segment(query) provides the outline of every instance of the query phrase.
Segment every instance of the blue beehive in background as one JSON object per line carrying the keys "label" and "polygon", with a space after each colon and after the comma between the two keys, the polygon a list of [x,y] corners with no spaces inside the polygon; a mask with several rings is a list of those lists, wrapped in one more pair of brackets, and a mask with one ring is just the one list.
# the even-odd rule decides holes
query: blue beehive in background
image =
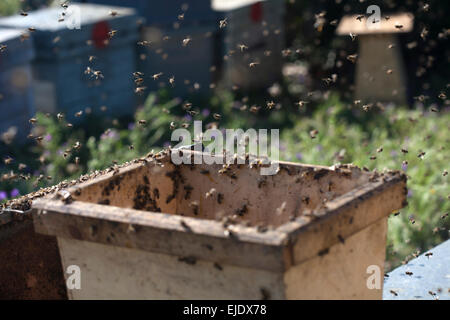
{"label": "blue beehive in background", "polygon": [[41,111],[52,112],[65,112],[68,118],[72,119],[75,112],[89,108],[95,112],[105,106],[108,113],[115,115],[130,114],[134,111],[135,100],[134,87],[132,73],[136,71],[135,60],[135,45],[139,38],[139,18],[134,10],[129,8],[113,8],[106,6],[87,4],[70,5],[67,9],[60,7],[53,7],[31,12],[27,17],[15,16],[0,19],[0,26],[11,28],[36,29],[30,33],[34,41],[36,57],[33,63],[33,84],[35,92],[36,108]]}
{"label": "blue beehive in background", "polygon": [[[137,69],[145,74],[145,81],[144,85],[147,89],[147,93],[164,87],[169,88],[173,95],[184,97],[192,93],[199,93],[204,94],[209,92],[210,85],[213,81],[215,67],[218,49],[216,39],[218,27],[218,13],[211,9],[211,0],[197,0],[193,1],[185,0],[155,1],[141,0],[84,0],[83,2],[104,4],[109,6],[118,5],[127,6],[135,8],[141,16],[145,18],[145,24],[141,30],[141,40],[150,42],[147,46],[138,45]],[[152,76],[160,73],[164,74],[154,80]],[[184,46],[183,40],[189,38],[190,42]],[[172,84],[168,83],[171,77],[176,81]]]}
{"label": "blue beehive in background", "polygon": [[33,97],[31,85],[32,81],[31,70],[31,61],[34,57],[34,51],[32,41],[28,40],[24,41],[21,40],[22,31],[5,29],[0,29],[0,129],[0,134],[7,132],[16,136],[20,141],[24,141],[30,129],[28,120],[34,115],[34,110]]}

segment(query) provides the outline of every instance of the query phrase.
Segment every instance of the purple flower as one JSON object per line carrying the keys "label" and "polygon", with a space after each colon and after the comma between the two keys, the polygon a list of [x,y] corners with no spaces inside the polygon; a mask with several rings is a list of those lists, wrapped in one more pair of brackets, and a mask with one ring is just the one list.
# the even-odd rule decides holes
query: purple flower
{"label": "purple flower", "polygon": [[6,192],[4,191],[0,191],[0,201],[2,201],[8,198],[8,196]]}
{"label": "purple flower", "polygon": [[413,196],[413,191],[410,189],[408,189],[407,197],[410,198]]}
{"label": "purple flower", "polygon": [[303,156],[301,152],[297,152],[299,153],[296,153],[296,157],[298,160],[302,160],[303,158]]}
{"label": "purple flower", "polygon": [[319,143],[316,147],[319,152],[321,152],[323,150],[323,146],[320,144]]}
{"label": "purple flower", "polygon": [[405,171],[408,169],[408,164],[404,163],[402,163],[402,170]]}
{"label": "purple flower", "polygon": [[47,143],[48,142],[52,140],[52,135],[51,134],[46,134],[48,135],[45,135],[44,139]]}
{"label": "purple flower", "polygon": [[10,196],[13,198],[14,198],[20,195],[20,193],[18,189],[16,188],[15,188],[10,192]]}
{"label": "purple flower", "polygon": [[192,116],[188,114],[187,113],[184,117],[185,120],[189,122],[192,121]]}
{"label": "purple flower", "polygon": [[202,111],[202,115],[205,117],[209,116],[210,112],[210,110],[208,109],[203,109]]}
{"label": "purple flower", "polygon": [[135,127],[135,123],[132,122],[128,124],[128,130],[133,130]]}
{"label": "purple flower", "polygon": [[398,152],[394,150],[393,149],[390,153],[391,157],[395,157],[394,158],[398,156]]}

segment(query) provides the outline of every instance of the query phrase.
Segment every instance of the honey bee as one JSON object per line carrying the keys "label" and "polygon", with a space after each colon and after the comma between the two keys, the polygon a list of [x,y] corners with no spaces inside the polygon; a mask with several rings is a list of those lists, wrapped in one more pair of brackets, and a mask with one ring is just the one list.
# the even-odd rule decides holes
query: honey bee
{"label": "honey bee", "polygon": [[111,10],[109,14],[114,17],[118,15],[118,12],[113,10],[112,11]]}
{"label": "honey bee", "polygon": [[390,75],[394,72],[393,71],[392,69],[388,69],[386,72],[386,74]]}
{"label": "honey bee", "polygon": [[295,104],[299,106],[300,108],[304,106],[310,102],[306,101],[303,101],[301,100],[295,103]]}
{"label": "honey bee", "polygon": [[0,53],[5,51],[7,49],[7,45],[1,44],[0,45]]}
{"label": "honey bee", "polygon": [[119,31],[115,30],[112,30],[108,32],[108,35],[110,39],[114,37],[117,33]]}
{"label": "honey bee", "polygon": [[29,119],[29,121],[30,124],[34,124],[38,121],[37,120],[36,118],[33,118]]}
{"label": "honey bee", "polygon": [[276,104],[272,101],[268,101],[270,102],[267,102],[267,107],[270,111],[273,107],[275,107]]}
{"label": "honey bee", "polygon": [[226,27],[227,25],[227,18],[224,19],[219,21],[219,28],[221,29]]}
{"label": "honey bee", "polygon": [[362,20],[365,16],[363,15],[359,15],[356,17],[356,21],[357,20],[361,22]]}
{"label": "honey bee", "polygon": [[181,14],[178,15],[178,20],[184,20],[185,13],[183,13]]}
{"label": "honey bee", "polygon": [[317,135],[319,132],[318,130],[314,129],[310,131],[309,134],[311,139],[315,139]]}
{"label": "honey bee", "polygon": [[8,156],[8,157],[4,159],[5,166],[6,165],[8,165],[12,163],[13,161],[13,159],[12,158]]}
{"label": "honey bee", "polygon": [[135,93],[138,94],[143,94],[145,91],[147,87],[143,86],[144,87],[138,87],[135,89]]}
{"label": "honey bee", "polygon": [[392,290],[390,290],[390,293],[394,295],[394,296],[398,296],[398,293],[396,291]]}
{"label": "honey bee", "polygon": [[214,196],[215,193],[216,195],[216,191],[217,192],[215,188],[211,188],[213,189],[210,189],[210,191],[206,192],[205,197],[207,199]]}
{"label": "honey bee", "polygon": [[174,130],[176,127],[176,126],[175,122],[171,122],[170,125],[170,130]]}
{"label": "honey bee", "polygon": [[92,74],[96,79],[97,81],[99,78],[103,79],[104,77],[101,71],[99,70],[95,70],[97,71],[93,71]]}
{"label": "honey bee", "polygon": [[62,113],[58,113],[57,115],[57,119],[60,121],[64,118],[64,114]]}
{"label": "honey bee", "polygon": [[88,60],[90,63],[94,61],[96,58],[95,56],[89,56],[89,59]]}
{"label": "honey bee", "polygon": [[359,54],[352,54],[354,55],[349,55],[345,58],[352,63],[355,63],[357,59],[358,55]]}
{"label": "honey bee", "polygon": [[259,65],[259,62],[251,62],[250,64],[249,62],[249,67],[252,68],[253,68],[258,65]]}
{"label": "honey bee", "polygon": [[189,37],[186,38],[182,40],[182,45],[185,47],[190,43],[192,39]]}
{"label": "honey bee", "polygon": [[168,80],[171,85],[174,86],[175,81],[175,77],[173,76],[168,79],[170,80]]}
{"label": "honey bee", "polygon": [[75,113],[75,117],[81,117],[83,113],[83,111],[81,110]]}
{"label": "honey bee", "polygon": [[148,123],[147,122],[146,120],[139,120],[138,123],[139,125],[144,126]]}
{"label": "honey bee", "polygon": [[402,29],[403,27],[403,25],[397,22],[395,24],[395,28],[398,29]]}
{"label": "honey bee", "polygon": [[428,258],[429,258],[434,254],[431,252],[429,252],[424,255]]}
{"label": "honey bee", "polygon": [[220,114],[216,113],[215,114],[214,112],[213,117],[215,120],[220,120],[222,116]]}
{"label": "honey bee", "polygon": [[28,13],[24,11],[22,11],[21,10],[20,15],[25,17],[28,16]]}
{"label": "honey bee", "polygon": [[383,147],[380,147],[377,149],[377,153],[379,153],[383,152]]}
{"label": "honey bee", "polygon": [[350,36],[352,41],[354,41],[356,39],[357,35],[351,32],[350,31],[349,36]]}
{"label": "honey bee", "polygon": [[161,72],[153,75],[152,76],[153,80],[157,80],[164,74]]}
{"label": "honey bee", "polygon": [[238,46],[241,52],[244,52],[242,51],[249,49],[247,48],[249,47],[244,44],[239,44]]}
{"label": "honey bee", "polygon": [[37,31],[35,30],[37,29],[33,27],[29,27],[28,30],[28,31],[33,32]]}
{"label": "honey bee", "polygon": [[404,273],[409,276],[412,276],[413,274],[413,272],[407,271]]}
{"label": "honey bee", "polygon": [[151,41],[148,41],[144,40],[142,41],[138,41],[137,44],[141,46],[147,47],[151,45]]}

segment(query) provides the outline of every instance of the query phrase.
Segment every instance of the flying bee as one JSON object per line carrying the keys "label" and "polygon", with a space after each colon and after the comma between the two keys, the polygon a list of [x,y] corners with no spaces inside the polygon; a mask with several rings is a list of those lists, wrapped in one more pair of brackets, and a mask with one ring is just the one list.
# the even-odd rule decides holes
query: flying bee
{"label": "flying bee", "polygon": [[57,119],[61,121],[64,117],[64,114],[62,113],[58,113],[57,115]]}
{"label": "flying bee", "polygon": [[138,123],[139,125],[144,126],[148,123],[147,122],[146,120],[139,120]]}
{"label": "flying bee", "polygon": [[1,44],[0,47],[0,52],[3,52],[7,49],[7,45]]}
{"label": "flying bee", "polygon": [[250,112],[254,113],[254,114],[258,113],[261,107],[259,107],[255,105],[254,105],[250,107]]}
{"label": "flying bee", "polygon": [[224,19],[219,21],[219,25],[220,29],[225,28],[227,25],[227,18]]}
{"label": "flying bee", "polygon": [[14,160],[10,157],[8,157],[4,159],[5,166],[6,165],[8,165],[12,163],[13,161]]}
{"label": "flying bee", "polygon": [[215,120],[220,120],[222,116],[220,114],[216,113],[215,114],[214,112],[213,117]]}
{"label": "flying bee", "polygon": [[174,86],[175,81],[175,77],[173,76],[168,79],[170,80],[168,80],[171,85]]}
{"label": "flying bee", "polygon": [[413,274],[413,272],[407,271],[404,273],[409,276],[412,276]]}
{"label": "flying bee", "polygon": [[37,31],[35,30],[37,29],[33,27],[29,27],[28,30],[28,31],[33,32]]}
{"label": "flying bee", "polygon": [[91,55],[91,57],[90,55],[88,60],[90,63],[93,62],[96,58],[96,57]]}
{"label": "flying bee", "polygon": [[421,150],[417,156],[418,158],[423,159],[426,153],[427,152],[422,151]]}
{"label": "flying bee", "polygon": [[379,153],[383,152],[383,147],[380,147],[377,149],[377,153]]}
{"label": "flying bee", "polygon": [[424,255],[429,259],[433,254],[432,252],[429,252]]}
{"label": "flying bee", "polygon": [[362,20],[365,16],[363,15],[359,15],[356,17],[356,21],[357,20],[361,22]]}
{"label": "flying bee", "polygon": [[108,35],[110,39],[114,37],[117,33],[119,31],[115,30],[112,30],[108,32]]}
{"label": "flying bee", "polygon": [[447,98],[446,94],[442,92],[438,95],[438,98],[442,100],[446,100]]}
{"label": "flying bee", "polygon": [[300,108],[304,107],[307,103],[310,103],[307,101],[303,101],[301,100],[295,103],[295,104],[299,106]]}
{"label": "flying bee", "polygon": [[20,15],[25,17],[28,16],[28,13],[24,11],[21,11]]}
{"label": "flying bee", "polygon": [[141,46],[147,47],[151,45],[151,41],[144,40],[142,41],[138,41],[137,44]]}
{"label": "flying bee", "polygon": [[244,52],[242,51],[249,49],[247,48],[249,47],[244,44],[239,44],[238,46],[241,52]]}
{"label": "flying bee", "polygon": [[189,123],[184,123],[180,126],[183,126],[181,127],[185,129],[189,128],[190,124],[189,126]]}
{"label": "flying bee", "polygon": [[113,10],[112,11],[111,10],[109,14],[114,17],[118,15],[118,12]]}
{"label": "flying bee", "polygon": [[190,43],[192,39],[189,37],[186,38],[182,40],[182,45],[185,47]]}
{"label": "flying bee", "polygon": [[395,46],[395,44],[389,44],[388,47],[388,49],[393,49]]}
{"label": "flying bee", "polygon": [[164,74],[161,72],[153,75],[152,76],[153,80],[157,80]]}
{"label": "flying bee", "polygon": [[143,94],[147,87],[143,86],[144,87],[138,87],[135,89],[135,93],[138,94]]}
{"label": "flying bee", "polygon": [[402,148],[401,151],[403,154],[407,154],[409,152],[406,148]]}
{"label": "flying bee", "polygon": [[66,126],[67,128],[71,128],[74,126],[70,123],[67,123]]}
{"label": "flying bee", "polygon": [[198,111],[192,110],[187,110],[187,113],[191,116],[196,116],[198,113]]}
{"label": "flying bee", "polygon": [[215,188],[211,188],[213,189],[210,189],[210,191],[206,192],[205,196],[207,199],[213,196],[215,196],[213,195],[217,193],[215,192],[217,192]]}
{"label": "flying bee", "polygon": [[357,59],[358,55],[356,54],[352,54],[354,55],[349,55],[345,58],[352,63],[355,63]]}
{"label": "flying bee", "polygon": [[351,32],[350,31],[349,36],[350,36],[352,41],[354,41],[356,39],[357,35]]}
{"label": "flying bee", "polygon": [[448,175],[448,171],[446,170],[444,170],[442,174],[444,177]]}
{"label": "flying bee", "polygon": [[95,71],[93,71],[92,74],[96,79],[97,81],[99,78],[103,79],[104,77],[101,71],[99,70]]}
{"label": "flying bee", "polygon": [[30,34],[28,33],[23,33],[22,35],[21,33],[20,41],[23,42],[29,39],[30,38]]}
{"label": "flying bee", "polygon": [[392,290],[390,290],[390,293],[394,295],[394,296],[398,296],[398,293],[396,291]]}
{"label": "flying bee", "polygon": [[175,122],[171,122],[170,125],[170,130],[174,130],[176,127],[176,126]]}
{"label": "flying bee", "polygon": [[317,135],[319,132],[318,130],[314,129],[310,131],[309,134],[311,139],[315,139]]}
{"label": "flying bee", "polygon": [[30,124],[34,124],[38,121],[37,120],[36,118],[33,118],[29,119],[29,121]]}
{"label": "flying bee", "polygon": [[393,71],[392,69],[388,69],[386,72],[386,74],[390,75],[394,72]]}
{"label": "flying bee", "polygon": [[395,28],[398,29],[402,29],[403,27],[403,25],[397,22],[395,24]]}
{"label": "flying bee", "polygon": [[249,62],[249,67],[252,68],[253,68],[258,65],[259,65],[259,62],[251,62],[250,64]]}
{"label": "flying bee", "polygon": [[75,113],[75,117],[81,117],[83,113],[83,111],[81,110]]}
{"label": "flying bee", "polygon": [[181,14],[178,15],[178,20],[184,20],[185,13],[183,13]]}
{"label": "flying bee", "polygon": [[276,104],[272,101],[268,101],[270,102],[267,102],[267,107],[270,111],[273,107],[275,107]]}

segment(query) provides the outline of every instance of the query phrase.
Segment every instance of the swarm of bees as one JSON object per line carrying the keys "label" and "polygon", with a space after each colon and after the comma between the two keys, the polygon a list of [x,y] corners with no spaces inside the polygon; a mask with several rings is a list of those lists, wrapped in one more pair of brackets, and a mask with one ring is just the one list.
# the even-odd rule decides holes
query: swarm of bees
{"label": "swarm of bees", "polygon": [[[258,72],[260,68],[264,66],[264,58],[252,55],[253,48],[249,50],[250,42],[242,36],[239,42],[233,44],[232,50],[227,50],[224,60],[232,59],[236,56],[245,57],[245,64],[251,72]],[[283,101],[270,93],[270,98],[254,104],[243,98],[236,110],[253,114],[275,112]],[[24,207],[31,205],[28,200],[49,193],[55,193],[57,198],[68,204],[72,201],[72,195],[64,190],[67,184],[72,185],[72,183],[63,183],[54,187],[40,190],[36,193],[28,195]],[[231,213],[226,222],[225,235],[231,237],[235,234],[231,226],[237,218],[231,218],[233,214],[244,218],[249,212],[251,205],[245,204]],[[323,11],[314,15],[314,29],[322,33],[328,25],[335,27],[338,23],[337,19],[327,22],[327,12]],[[95,56],[91,54],[88,58],[89,65],[84,70],[84,74],[95,80],[105,79],[102,70],[95,70],[92,64],[97,60],[101,60],[101,55]],[[155,82],[175,87],[175,76],[169,73],[165,74],[159,70],[153,70],[154,74],[146,75]],[[138,96],[143,94],[147,91],[144,72],[136,71],[131,75],[135,85],[134,91]],[[264,56],[268,58],[276,53],[286,58],[303,54],[303,49],[289,48],[283,48],[278,52],[264,49]],[[420,29],[419,42],[415,41],[408,43],[407,48],[412,49],[429,40],[434,36],[429,27],[425,26]],[[213,201],[220,205],[224,202],[224,194],[212,187],[208,192],[202,193],[207,201]],[[315,102],[314,93],[308,92],[308,98],[300,96],[296,97],[295,104],[301,112],[307,112],[304,107]],[[342,77],[335,71],[323,74],[324,78],[320,78],[322,86],[328,86],[339,83]],[[376,101],[372,103],[361,100],[355,100],[352,107],[368,112],[377,108],[382,109]],[[69,159],[73,153],[79,151],[84,147],[80,141],[73,142],[62,149],[62,156]],[[225,179],[236,180],[238,176],[232,166],[225,165],[218,170],[219,175]],[[190,102],[182,102],[180,107],[188,118],[198,116],[200,112],[196,110]],[[425,161],[432,156],[433,152],[418,150],[405,143],[411,150],[411,155]],[[353,64],[358,63],[358,53],[345,53],[330,60],[348,61]],[[197,37],[187,36],[181,40],[176,41],[179,48],[197,45]],[[367,155],[370,160],[374,161],[383,157],[386,152],[381,145],[376,150],[372,149]],[[170,123],[168,129],[173,131],[178,127],[189,128],[189,121],[183,122],[175,118]],[[231,18],[225,18],[218,21],[218,27],[223,32],[227,32],[233,22]],[[194,215],[198,215],[201,211],[201,200],[192,200],[188,206]],[[401,148],[397,147],[396,152],[400,151],[402,167],[408,167],[408,161],[403,159],[410,153],[406,147]],[[39,143],[43,144],[46,138],[45,133],[34,131],[29,137]],[[198,89],[199,85],[192,80],[179,79],[177,75],[177,88],[183,84]],[[156,43],[149,40],[139,40],[137,44],[147,50],[153,49]],[[310,127],[305,133],[311,139],[320,140],[319,130]],[[272,33],[279,36],[280,31],[270,30],[270,24],[262,20],[261,25],[266,35]],[[281,201],[276,211],[278,215],[284,215],[287,210],[286,201]],[[219,121],[224,117],[218,112],[210,112],[212,117],[215,121],[212,125],[218,127]],[[175,16],[178,25],[182,25],[187,17],[185,11]],[[423,93],[414,98],[419,103],[426,103],[431,98]],[[29,27],[27,33],[22,34],[21,40],[24,41],[30,38],[30,33],[35,33],[37,28]],[[448,97],[445,88],[436,97],[447,104]],[[149,157],[137,159],[144,163],[150,158],[157,162],[158,157],[162,157],[162,154],[153,154]],[[248,161],[250,167],[255,168],[264,165],[261,160]],[[120,30],[109,30],[108,35],[109,39],[120,36]],[[267,232],[271,228],[266,225],[257,225],[257,231],[261,233]],[[3,158],[5,165],[10,166],[14,165],[14,159],[8,156]],[[393,69],[385,68],[384,72],[394,78],[398,71]],[[347,41],[359,40],[361,36],[349,32],[350,40],[346,34]],[[430,11],[430,4],[420,4],[420,10],[426,13]],[[37,127],[41,124],[33,116],[29,121],[30,126]],[[147,119],[137,120],[138,127],[145,127],[149,124]],[[426,110],[436,113],[443,109],[433,106],[427,106]],[[162,57],[168,56],[160,47],[153,50]],[[182,219],[179,225],[186,230],[191,230],[190,226]],[[424,64],[432,65],[434,59],[423,56]],[[56,115],[57,120],[64,123],[65,115],[61,112]],[[87,111],[81,110],[73,114],[77,118],[82,117]],[[42,174],[36,177],[37,182],[50,178]],[[0,54],[8,49],[6,45],[0,44]],[[395,22],[395,28],[400,30],[404,28],[401,23]],[[108,15],[115,17],[120,14],[116,11],[110,11]],[[440,37],[446,38],[450,32],[443,30]],[[362,23],[366,16],[359,15],[355,18]],[[80,157],[76,156],[74,161],[77,167],[80,163]],[[23,164],[18,164],[19,170],[24,170],[28,167]],[[268,182],[258,183],[258,188],[264,188]],[[384,49],[392,49],[396,47],[393,42]],[[117,173],[120,166],[107,169]],[[170,41],[170,36],[162,36],[163,41]],[[448,176],[448,171],[440,171],[443,177]],[[410,224],[416,224],[416,220],[410,216]],[[81,176],[76,182],[85,181],[86,177]],[[233,84],[233,90],[239,91],[239,86]],[[21,14],[24,18],[28,16],[27,12],[22,11]],[[65,123],[67,129],[74,126],[70,123]],[[429,258],[433,255],[430,251],[424,255]],[[134,145],[130,144],[127,148],[134,150]],[[448,212],[442,216],[442,220],[448,217]],[[191,259],[186,258],[182,260],[191,263]],[[405,275],[412,276],[412,272],[407,271]],[[393,295],[398,296],[396,291],[390,290]],[[201,173],[208,176],[213,173],[209,172]],[[385,21],[389,20],[390,16],[384,16]],[[412,124],[419,119],[411,119]],[[188,188],[186,194],[193,191]],[[217,265],[216,269],[221,269],[221,265]],[[47,160],[42,157],[42,164]],[[212,73],[217,70],[212,67]],[[424,72],[430,68],[426,67]],[[71,114],[67,114],[68,119]],[[385,143],[384,148],[388,148]],[[93,176],[98,176],[98,172]],[[434,297],[434,293],[429,293]],[[59,38],[55,43],[59,42]],[[129,73],[127,77],[131,77]]]}

